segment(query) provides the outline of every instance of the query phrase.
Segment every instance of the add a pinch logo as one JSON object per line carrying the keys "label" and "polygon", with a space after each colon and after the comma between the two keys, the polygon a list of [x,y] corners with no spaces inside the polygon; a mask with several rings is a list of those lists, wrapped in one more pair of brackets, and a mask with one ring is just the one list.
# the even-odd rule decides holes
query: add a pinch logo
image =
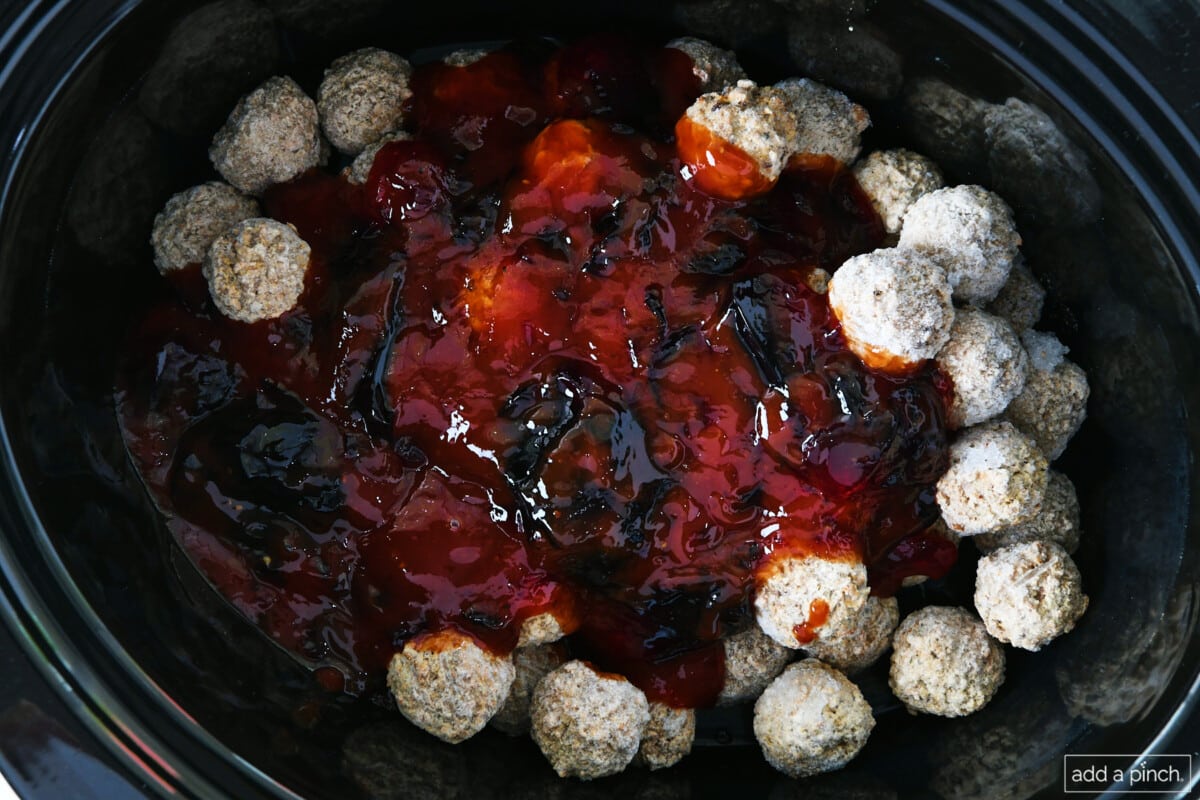
{"label": "add a pinch logo", "polygon": [[1168,754],[1140,756],[1132,754],[1091,755],[1064,755],[1064,793],[1099,793],[1109,791],[1125,793],[1152,794],[1166,797],[1185,790],[1192,785],[1192,756],[1187,754]]}

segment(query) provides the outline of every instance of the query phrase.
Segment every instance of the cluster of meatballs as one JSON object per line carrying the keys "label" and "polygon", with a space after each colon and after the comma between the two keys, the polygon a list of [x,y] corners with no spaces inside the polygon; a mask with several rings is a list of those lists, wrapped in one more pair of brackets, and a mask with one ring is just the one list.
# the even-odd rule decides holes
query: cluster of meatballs
{"label": "cluster of meatballs", "polygon": [[[841,93],[809,79],[791,79],[766,87],[748,80],[732,53],[695,38],[669,43],[689,57],[704,92],[686,111],[686,121],[753,161],[758,174],[740,184],[705,179],[705,154],[681,151],[686,176],[724,196],[742,198],[769,190],[791,162],[824,157],[850,166],[886,226],[891,246],[851,258],[828,280],[828,300],[854,353],[874,369],[902,373],[932,359],[953,382],[951,461],[936,487],[942,536],[972,537],[984,555],[977,568],[974,608],[926,607],[900,620],[896,599],[873,597],[862,561],[813,556],[776,557],[759,567],[753,604],[757,625],[724,640],[726,673],[718,704],[754,702],[754,732],[769,763],[790,776],[806,776],[841,768],[860,751],[874,726],[873,711],[851,678],[890,651],[890,686],[910,712],[959,717],[981,709],[1004,680],[1004,644],[1035,651],[1072,628],[1088,606],[1071,554],[1079,543],[1079,505],[1070,479],[1050,468],[1085,419],[1088,379],[1053,334],[1035,330],[1045,292],[1022,261],[1012,211],[1002,198],[978,186],[947,186],[933,161],[907,150],[874,151],[861,158],[859,137],[871,122],[865,110]],[[295,305],[304,287],[310,249],[291,227],[262,217],[255,196],[326,161],[330,146],[350,159],[346,180],[363,183],[382,144],[403,138],[411,68],[399,55],[369,48],[341,57],[328,68],[314,102],[291,78],[273,77],[240,101],[212,142],[210,159],[225,182],[208,182],[171,197],[156,220],[152,236],[156,264],[163,273],[201,262],[217,310],[234,320],[250,323],[282,315]],[[466,635],[448,630],[412,638],[391,660],[386,681],[402,715],[447,742],[461,742],[489,725],[512,735],[529,733],[559,774],[587,780],[617,773],[632,763],[656,769],[673,765],[691,751],[696,712],[652,702],[627,679],[567,657],[560,621],[545,613],[525,622],[514,653],[492,654]],[[451,66],[472,63],[482,52],[465,51],[446,57]]]}

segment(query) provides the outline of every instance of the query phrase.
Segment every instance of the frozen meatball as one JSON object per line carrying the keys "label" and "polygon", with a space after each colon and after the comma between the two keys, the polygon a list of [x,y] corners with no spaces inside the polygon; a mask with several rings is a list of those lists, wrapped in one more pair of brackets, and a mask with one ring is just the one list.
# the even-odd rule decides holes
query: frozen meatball
{"label": "frozen meatball", "polygon": [[1086,418],[1090,390],[1085,370],[1063,357],[1068,350],[1051,334],[1027,330],[1021,337],[1030,358],[1030,368],[1024,389],[1011,403],[1006,415],[1009,420],[1035,441],[1049,460],[1053,461],[1061,455]]}
{"label": "frozen meatball", "polygon": [[1011,527],[973,537],[973,541],[981,552],[985,553],[1014,544],[1032,541],[1048,541],[1059,545],[1070,554],[1078,548],[1080,537],[1080,508],[1075,488],[1068,476],[1050,469],[1045,495],[1040,510],[1028,521]]}
{"label": "frozen meatball", "polygon": [[381,149],[390,142],[411,140],[411,135],[402,131],[394,131],[383,135],[380,139],[368,146],[357,155],[351,164],[343,173],[349,183],[356,185],[362,185],[367,183],[376,157]]}
{"label": "frozen meatball", "polygon": [[872,596],[861,610],[853,625],[840,637],[819,637],[803,648],[806,653],[848,674],[852,674],[868,667],[877,661],[891,644],[891,637],[899,621],[898,603],[894,598],[880,598]]}
{"label": "frozen meatball", "polygon": [[1041,508],[1048,479],[1047,461],[1032,440],[1006,421],[994,421],[967,429],[950,447],[950,467],[937,483],[937,499],[943,519],[952,530],[964,535],[982,534],[1029,521]]}
{"label": "frozen meatball", "polygon": [[176,194],[170,198],[155,219],[151,236],[155,265],[164,273],[202,262],[215,239],[238,222],[259,215],[259,208],[256,200],[244,196],[226,184],[218,182],[208,182]]}
{"label": "frozen meatball", "polygon": [[738,148],[754,161],[763,180],[771,184],[778,179],[789,158],[798,148],[798,124],[788,96],[773,86],[762,87],[749,80],[739,80],[735,85],[720,92],[713,92],[700,96],[686,111],[687,119],[713,136]]}
{"label": "frozen meatball", "polygon": [[1088,606],[1088,597],[1082,593],[1080,572],[1064,549],[1053,542],[1031,541],[1000,548],[978,561],[974,602],[989,633],[995,638],[1026,650],[1036,651],[1057,637],[1072,630]]}
{"label": "frozen meatball", "polygon": [[953,186],[926,194],[912,204],[905,216],[900,236],[900,246],[925,252],[945,267],[957,301],[982,305],[994,299],[1007,280],[1021,243],[1009,206],[997,195],[977,186]]}
{"label": "frozen meatball", "polygon": [[317,105],[322,127],[331,144],[340,152],[350,155],[357,154],[388,132],[403,126],[403,103],[413,94],[409,86],[412,70],[408,62],[398,55],[376,48],[365,48],[336,59],[326,71],[317,93]]}
{"label": "frozen meatball", "polygon": [[860,152],[860,136],[871,123],[867,111],[840,92],[815,81],[803,78],[791,78],[776,84],[775,89],[786,96],[799,127],[791,144],[791,154],[799,156],[829,156],[845,164],[851,164]]}
{"label": "frozen meatball", "polygon": [[318,164],[321,156],[321,142],[316,105],[290,77],[273,77],[239,101],[224,125],[215,136],[209,151],[211,162],[228,183],[248,194],[259,194],[272,185],[285,182]]}
{"label": "frozen meatball", "polygon": [[874,99],[886,99],[896,96],[903,82],[901,56],[868,24],[847,25],[844,19],[821,20],[807,16],[794,18],[788,29],[788,52],[802,73],[858,96]]}
{"label": "frozen meatball", "polygon": [[532,737],[560,777],[575,777],[588,780],[619,773],[629,764],[638,751],[642,734],[650,720],[649,705],[644,694],[621,676],[598,672],[582,661],[571,661],[555,670],[540,681],[534,691],[531,706]]}
{"label": "frozen meatball", "polygon": [[490,720],[492,726],[510,735],[522,735],[530,729],[530,704],[533,690],[541,679],[566,661],[563,651],[556,645],[543,645],[519,647],[513,651],[512,660],[515,672],[514,679],[504,703]]}
{"label": "frozen meatball", "polygon": [[903,218],[909,207],[920,197],[943,186],[943,177],[937,165],[928,158],[908,150],[898,149],[885,151],[874,151],[854,165],[853,172],[859,184],[867,195],[889,233],[899,233]]}
{"label": "frozen meatball", "polygon": [[850,634],[869,595],[866,567],[857,558],[835,559],[814,556],[790,556],[773,560],[760,569],[754,601],[756,616],[761,629],[779,644],[792,648],[801,648],[819,639],[837,639]]}
{"label": "frozen meatball", "polygon": [[565,632],[558,618],[552,613],[546,612],[524,620],[519,634],[518,647],[523,647],[556,642],[564,636]]}
{"label": "frozen meatball", "polygon": [[695,737],[696,719],[694,710],[673,708],[662,703],[654,702],[649,704],[650,719],[643,733],[638,753],[633,763],[655,770],[672,766],[690,753]]}
{"label": "frozen meatball", "polygon": [[455,631],[448,630],[408,641],[400,652],[393,656],[388,669],[387,683],[400,711],[409,721],[429,733],[447,742],[458,743],[479,732],[504,703],[515,677],[515,669],[511,659],[498,657],[484,650],[470,638]]}
{"label": "frozen meatball", "polygon": [[864,746],[875,723],[871,709],[858,688],[839,671],[815,659],[807,659],[790,666],[768,686],[755,704],[753,729],[767,761],[775,768],[792,777],[799,778],[839,769],[849,762]]}
{"label": "frozen meatball", "polygon": [[732,51],[722,49],[704,40],[691,37],[683,37],[668,42],[666,48],[678,50],[687,55],[692,61],[692,72],[700,82],[700,89],[703,93],[718,91],[734,85],[747,76]]}
{"label": "frozen meatball", "polygon": [[1028,357],[1016,332],[1005,320],[974,308],[963,308],[956,312],[949,341],[937,356],[938,365],[952,379],[954,394],[949,412],[951,426],[962,427],[978,424],[1003,412],[1024,387],[1028,368]]}
{"label": "frozen meatball", "polygon": [[870,366],[886,370],[903,369],[935,356],[949,339],[955,313],[946,272],[936,263],[921,253],[896,249],[887,249],[856,256],[843,263],[830,281],[828,294],[830,306],[842,324],[843,333],[851,350]]}
{"label": "frozen meatball", "polygon": [[1002,105],[989,106],[982,117],[988,149],[988,162],[996,190],[1019,206],[1023,213],[1038,216],[1051,225],[1084,225],[1095,220],[1101,211],[1101,194],[1087,158],[1061,131],[1045,112],[1016,98],[1010,98]]}
{"label": "frozen meatball", "polygon": [[221,313],[234,320],[252,322],[278,317],[294,307],[303,291],[311,249],[290,226],[267,218],[250,218],[234,225],[213,242],[204,261],[203,270],[214,304]]}
{"label": "frozen meatball", "polygon": [[903,100],[903,112],[908,130],[923,151],[948,168],[956,170],[977,170],[985,165],[985,141],[983,116],[989,105],[937,79],[925,78],[914,81],[906,88]]}
{"label": "frozen meatball", "polygon": [[725,662],[725,675],[724,682],[716,705],[727,705],[757,698],[771,681],[775,678],[792,659],[794,651],[776,642],[755,626],[723,640]]}
{"label": "frozen meatball", "polygon": [[990,701],[1004,680],[1005,659],[1002,647],[990,637],[979,619],[962,608],[929,606],[911,614],[901,623],[894,636],[889,681],[893,693],[910,711],[949,717],[965,716],[979,710]]}
{"label": "frozen meatball", "polygon": [[464,67],[472,65],[488,55],[490,51],[486,49],[476,48],[458,49],[443,57],[443,63],[449,66],[456,67]]}
{"label": "frozen meatball", "polygon": [[992,302],[986,307],[989,312],[1005,319],[1019,332],[1031,329],[1040,319],[1046,294],[1045,290],[1022,259],[1018,257],[1014,262],[1013,267],[1006,282]]}

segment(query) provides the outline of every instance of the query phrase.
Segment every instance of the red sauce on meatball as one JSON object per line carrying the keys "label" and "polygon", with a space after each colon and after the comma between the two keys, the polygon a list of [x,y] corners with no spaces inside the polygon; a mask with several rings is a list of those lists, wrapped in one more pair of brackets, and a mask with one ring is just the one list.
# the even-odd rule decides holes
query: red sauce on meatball
{"label": "red sauce on meatball", "polygon": [[866,367],[847,348],[824,296],[808,286],[814,273],[881,245],[882,225],[848,170],[829,161],[790,167],[772,190],[750,202],[725,201],[687,178],[672,127],[699,89],[682,54],[601,39],[557,49],[511,47],[466,67],[424,66],[413,77],[413,139],[382,148],[364,186],[319,170],[268,191],[266,214],[293,225],[313,249],[306,290],[297,307],[281,318],[249,325],[224,319],[212,308],[195,270],[173,275],[131,338],[117,394],[127,445],[174,536],[223,595],[274,640],[313,665],[323,687],[355,694],[378,690],[389,657],[411,637],[452,626],[497,653],[514,648],[523,619],[548,611],[560,617],[571,654],[628,677],[654,700],[693,707],[713,702],[723,682],[722,637],[750,620],[755,567],[779,553],[819,553],[865,560],[877,591],[893,592],[906,574],[942,575],[954,559],[921,533],[936,516],[932,487],[946,465],[946,379],[930,365],[898,377]]}

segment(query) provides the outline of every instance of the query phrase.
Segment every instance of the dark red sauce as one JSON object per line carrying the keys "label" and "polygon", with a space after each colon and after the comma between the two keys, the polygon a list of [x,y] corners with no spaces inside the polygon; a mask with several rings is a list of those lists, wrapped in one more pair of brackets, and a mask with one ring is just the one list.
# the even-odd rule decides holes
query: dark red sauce
{"label": "dark red sauce", "polygon": [[280,319],[249,325],[224,319],[211,307],[196,267],[171,277],[131,338],[117,394],[127,445],[173,533],[218,590],[276,641],[310,663],[321,686],[354,694],[378,690],[389,656],[413,636],[453,626],[498,653],[514,648],[522,619],[551,610],[564,622],[572,654],[629,677],[653,698],[684,706],[710,704],[724,679],[720,638],[748,623],[756,567],[778,552],[864,558],[876,591],[891,593],[905,574],[943,574],[953,560],[921,534],[936,515],[931,488],[946,464],[945,381],[931,366],[897,377],[867,368],[847,349],[824,296],[808,288],[809,277],[882,243],[881,224],[847,170],[825,162],[791,168],[770,192],[748,203],[719,200],[687,180],[670,131],[699,89],[682,54],[597,38],[555,52],[514,46],[463,68],[426,65],[414,77],[414,140],[386,145],[363,187],[318,170],[266,193],[265,213],[294,225],[313,250],[306,290],[297,308]]}

